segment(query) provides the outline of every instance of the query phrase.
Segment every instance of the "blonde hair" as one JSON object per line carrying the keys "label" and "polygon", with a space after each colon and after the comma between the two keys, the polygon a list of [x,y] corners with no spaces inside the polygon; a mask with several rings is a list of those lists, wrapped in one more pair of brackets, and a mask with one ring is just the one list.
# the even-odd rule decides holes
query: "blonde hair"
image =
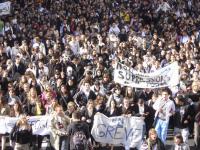
{"label": "blonde hair", "polygon": [[35,97],[34,97],[36,101],[38,101],[38,97],[36,89],[32,87],[29,92],[28,95],[28,101],[30,102],[32,98],[31,94],[32,94],[33,91],[35,95]]}
{"label": "blonde hair", "polygon": [[192,87],[197,86],[199,87],[199,83],[200,83],[199,81],[196,81],[192,82]]}
{"label": "blonde hair", "polygon": [[75,103],[73,101],[69,101],[71,102],[68,102],[67,107],[74,106],[72,107],[76,107]]}
{"label": "blonde hair", "polygon": [[149,138],[150,136],[150,135],[155,134],[157,135],[157,133],[155,129],[153,128],[152,127],[149,131]]}
{"label": "blonde hair", "polygon": [[[21,115],[19,120],[18,120],[16,124],[19,128],[22,124],[23,125],[29,126],[26,116],[27,117],[26,115]],[[25,124],[23,123],[24,121],[25,118],[26,120]]]}

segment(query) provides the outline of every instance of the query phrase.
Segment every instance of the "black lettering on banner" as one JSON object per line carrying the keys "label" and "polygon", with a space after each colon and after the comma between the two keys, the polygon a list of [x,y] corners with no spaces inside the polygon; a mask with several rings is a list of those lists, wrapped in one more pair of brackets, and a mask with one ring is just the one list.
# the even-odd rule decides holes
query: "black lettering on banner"
{"label": "black lettering on banner", "polygon": [[170,77],[168,76],[164,76],[163,79],[164,82],[167,83],[170,81]]}
{"label": "black lettering on banner", "polygon": [[120,125],[118,124],[115,130],[114,137],[114,139],[122,139],[124,137],[118,137],[116,136],[120,133],[118,129],[123,129],[123,125]]}
{"label": "black lettering on banner", "polygon": [[[99,137],[105,137],[106,133],[105,135],[105,132],[100,130],[98,134]],[[98,124],[97,129],[101,126],[104,126],[102,127],[106,128],[106,125],[104,124]]]}
{"label": "black lettering on banner", "polygon": [[115,132],[115,128],[111,126],[108,126],[106,132],[106,138],[108,135],[109,134],[111,138],[113,138],[112,133],[114,130]]}
{"label": "black lettering on banner", "polygon": [[142,78],[137,75],[136,78],[135,83],[137,83],[137,84],[141,82],[142,80]]}
{"label": "black lettering on banner", "polygon": [[136,77],[132,72],[132,79],[133,83]]}
{"label": "black lettering on banner", "polygon": [[156,83],[157,82],[160,82],[161,81],[161,77],[159,76],[155,78]]}
{"label": "black lettering on banner", "polygon": [[118,70],[120,71],[118,71],[119,77],[119,78],[124,79],[123,71]]}
{"label": "black lettering on banner", "polygon": [[131,73],[130,72],[126,72],[126,80],[130,80],[131,78]]}
{"label": "black lettering on banner", "polygon": [[116,69],[122,70],[120,69],[122,69],[122,65],[119,63],[117,63]]}
{"label": "black lettering on banner", "polygon": [[[132,127],[128,132],[127,129],[128,128],[123,129],[125,130],[126,140],[127,141],[129,137],[130,136],[133,129]],[[133,133],[132,132],[132,134],[133,134]]]}

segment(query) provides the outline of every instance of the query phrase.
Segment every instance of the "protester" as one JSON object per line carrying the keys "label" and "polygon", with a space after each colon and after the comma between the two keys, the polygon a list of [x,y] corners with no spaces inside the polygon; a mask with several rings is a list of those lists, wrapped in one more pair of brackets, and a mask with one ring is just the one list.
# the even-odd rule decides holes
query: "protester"
{"label": "protester", "polygon": [[50,127],[51,129],[51,133],[50,137],[51,139],[51,143],[56,150],[68,150],[69,148],[69,140],[68,135],[67,128],[70,122],[70,119],[66,116],[65,115],[62,109],[62,106],[58,105],[57,105],[55,109],[55,113],[53,115],[52,113],[52,118]]}
{"label": "protester", "polygon": [[188,107],[189,107],[186,103],[186,99],[181,95],[179,95],[175,98],[176,108],[175,106],[174,122],[174,128],[175,136],[177,133],[181,133],[183,140],[184,143],[188,143],[189,129],[189,123],[191,120],[191,111],[190,113]]}
{"label": "protester", "polygon": [[157,135],[157,134],[156,130],[152,128],[152,129],[149,130],[148,135],[149,138],[142,144],[140,149],[143,150],[155,150],[153,149],[161,150],[165,150],[165,146],[164,145]]}
{"label": "protester", "polygon": [[68,131],[67,129],[68,134],[70,137],[70,150],[82,150],[86,149],[87,150],[89,147],[89,140],[90,136],[89,127],[85,122],[81,122],[81,113],[77,111],[75,111],[72,115],[72,122],[68,127]]}
{"label": "protester", "polygon": [[178,149],[185,150],[190,150],[189,146],[187,145],[189,144],[184,143],[183,139],[181,135],[182,134],[176,134],[174,137],[174,146],[172,146],[171,150],[180,150]]}
{"label": "protester", "polygon": [[[150,115],[148,116],[153,116],[156,110],[152,110],[154,105],[160,103],[160,97],[154,96],[162,89],[156,84],[154,88],[132,87],[123,85],[119,85],[114,77],[115,73],[115,65],[119,63],[123,64],[141,73],[146,77],[143,73],[154,73],[160,69],[177,61],[180,68],[180,81],[178,85],[170,87],[170,100],[174,100],[179,93],[187,99],[188,110],[192,113],[188,125],[191,136],[194,128],[196,145],[199,136],[197,121],[195,118],[198,112],[199,93],[200,67],[199,61],[200,35],[199,27],[200,19],[199,14],[200,2],[193,0],[186,1],[168,0],[134,0],[130,1],[124,0],[111,1],[105,0],[85,1],[73,0],[39,0],[36,1],[32,0],[14,0],[10,3],[12,8],[8,15],[1,15],[0,24],[0,90],[10,108],[9,110],[12,117],[19,117],[23,112],[30,115],[48,115],[54,113],[54,106],[60,103],[67,116],[71,117],[72,113],[81,108],[82,112],[87,105],[88,101],[93,100],[95,111],[103,113],[109,116],[116,116],[120,115],[129,116],[138,116],[142,109],[138,104],[138,99],[142,98],[150,107]],[[165,130],[162,135],[161,139],[165,142],[168,124],[173,128],[173,122],[169,121],[169,118],[173,117],[174,107],[171,112],[167,112],[166,121],[162,121],[158,118],[157,128],[160,122],[164,123],[161,128]],[[35,109],[40,107],[32,107],[36,101],[42,109],[35,113]],[[149,128],[151,128],[153,123],[153,118],[150,117],[148,121]],[[33,87],[37,92],[30,97],[29,92]],[[128,73],[125,78],[133,78]],[[160,132],[157,132],[159,137],[161,137]],[[137,84],[141,85],[141,81]],[[39,99],[35,101],[32,99]]]}
{"label": "protester", "polygon": [[[0,99],[0,116],[9,116],[10,114],[9,113],[9,109],[10,109],[8,105],[9,104],[6,104],[4,96],[3,98],[1,93],[0,96],[1,94]],[[6,146],[5,147],[6,141],[6,134],[0,134],[1,138],[1,149],[4,150]]]}
{"label": "protester", "polygon": [[200,143],[200,136],[199,138],[200,134],[200,123],[199,125],[200,121],[200,105],[198,105],[198,108],[197,113],[195,117],[194,128],[194,140],[195,146],[198,150]]}
{"label": "protester", "polygon": [[170,117],[174,114],[175,110],[175,105],[173,101],[169,99],[169,91],[166,89],[165,88],[162,92],[162,98],[158,100],[154,103],[153,108],[156,110],[155,119],[157,119],[157,121],[155,127],[157,133],[159,138],[161,139],[164,144],[166,141],[168,125],[169,125],[169,121]]}
{"label": "protester", "polygon": [[11,140],[15,142],[14,150],[26,150],[30,149],[30,145],[32,134],[32,129],[30,125],[28,124],[27,117],[25,116],[21,116],[12,130],[10,134],[11,136]]}

